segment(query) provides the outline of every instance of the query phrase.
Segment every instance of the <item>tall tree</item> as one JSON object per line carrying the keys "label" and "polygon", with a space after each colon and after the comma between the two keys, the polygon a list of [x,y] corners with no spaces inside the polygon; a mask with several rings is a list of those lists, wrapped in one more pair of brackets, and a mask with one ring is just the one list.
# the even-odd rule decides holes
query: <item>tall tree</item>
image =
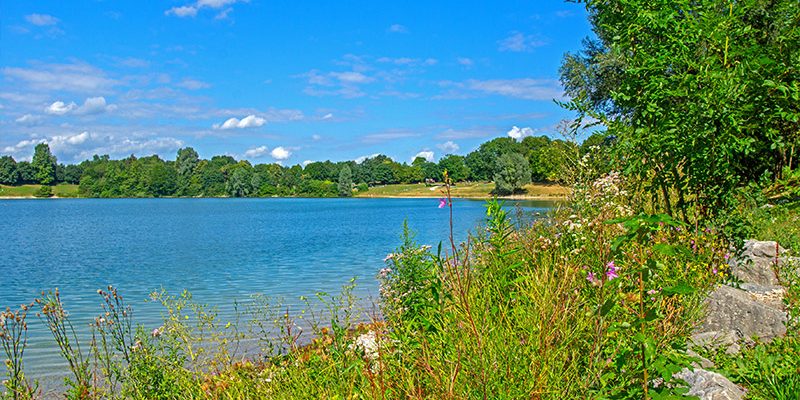
{"label": "tall tree", "polygon": [[186,147],[178,150],[176,161],[176,168],[179,175],[183,177],[186,177],[192,174],[200,159],[198,153],[191,147]]}
{"label": "tall tree", "polygon": [[0,159],[0,184],[13,185],[17,184],[19,179],[19,174],[17,170],[17,165],[13,157],[9,156],[2,156]]}
{"label": "tall tree", "polygon": [[497,171],[494,176],[495,186],[495,193],[501,195],[512,194],[522,189],[524,185],[531,182],[531,172],[528,162],[524,156],[518,153],[509,153],[500,156],[497,162]]}
{"label": "tall tree", "polygon": [[344,197],[348,197],[352,196],[352,183],[353,185],[352,177],[352,173],[348,165],[341,168],[338,179],[338,183],[337,187],[339,196]]}
{"label": "tall tree", "polygon": [[44,185],[49,185],[55,182],[56,176],[56,157],[52,155],[49,145],[46,143],[39,143],[35,148],[34,155],[31,164],[35,171],[35,177],[37,182]]}

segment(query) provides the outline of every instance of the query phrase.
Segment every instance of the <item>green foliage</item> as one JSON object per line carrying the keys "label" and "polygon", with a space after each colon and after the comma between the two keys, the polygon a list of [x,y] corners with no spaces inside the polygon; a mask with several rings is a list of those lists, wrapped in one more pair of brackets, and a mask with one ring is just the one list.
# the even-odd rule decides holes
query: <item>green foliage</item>
{"label": "green foliage", "polygon": [[598,41],[585,42],[583,52],[567,56],[562,67],[562,81],[572,99],[566,106],[583,116],[599,119],[620,141],[617,150],[628,175],[633,175],[643,182],[660,210],[690,222],[728,212],[734,204],[734,190],[744,182],[757,179],[766,172],[779,177],[784,166],[791,164],[797,139],[799,102],[791,100],[797,96],[800,53],[800,33],[796,28],[800,10],[792,0],[767,2],[756,0],[723,3],[710,1],[607,2],[585,1]]}
{"label": "green foliage", "polygon": [[17,170],[17,164],[14,159],[10,156],[2,156],[0,159],[0,184],[13,185],[18,183],[19,179],[19,174]]}
{"label": "green foliage", "polygon": [[337,186],[338,192],[339,197],[352,197],[352,188],[353,184],[352,177],[352,173],[349,167],[345,165],[341,169],[339,173]]}
{"label": "green foliage", "polygon": [[[442,170],[446,170],[452,180],[457,182],[466,181],[470,176],[470,171],[465,162],[465,157],[457,155],[447,155],[439,161],[439,165]],[[441,180],[440,176],[437,180]]]}
{"label": "green foliage", "polygon": [[43,185],[48,185],[56,181],[56,158],[53,156],[47,143],[40,143],[36,145],[31,165],[35,172],[35,178],[37,182]]}
{"label": "green foliage", "polygon": [[53,195],[53,191],[51,186],[47,185],[41,185],[38,190],[34,193],[34,197],[45,198],[54,196]]}
{"label": "green foliage", "polygon": [[495,193],[501,195],[512,194],[521,190],[523,186],[531,182],[531,174],[530,167],[527,160],[520,154],[516,153],[509,153],[501,156],[498,160],[494,177],[495,185]]}

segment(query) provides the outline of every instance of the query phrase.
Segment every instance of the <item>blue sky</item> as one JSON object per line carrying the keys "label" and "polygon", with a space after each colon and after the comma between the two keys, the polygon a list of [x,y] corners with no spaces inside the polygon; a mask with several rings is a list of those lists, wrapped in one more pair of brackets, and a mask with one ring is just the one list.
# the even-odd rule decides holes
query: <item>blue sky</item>
{"label": "blue sky", "polygon": [[437,160],[446,153],[466,154],[493,137],[545,134],[554,138],[556,123],[571,116],[551,100],[563,96],[557,73],[564,52],[578,50],[582,39],[591,34],[583,6],[557,1],[343,1],[294,2],[272,0],[78,1],[3,1],[0,14],[0,154],[9,154],[20,160],[31,158],[34,144],[47,141],[60,161],[71,163],[102,153],[117,157],[157,154],[171,160],[179,147],[192,146],[205,158],[222,153],[260,163],[279,161],[285,165],[322,160],[350,160],[383,152],[398,161],[408,161],[418,154]]}

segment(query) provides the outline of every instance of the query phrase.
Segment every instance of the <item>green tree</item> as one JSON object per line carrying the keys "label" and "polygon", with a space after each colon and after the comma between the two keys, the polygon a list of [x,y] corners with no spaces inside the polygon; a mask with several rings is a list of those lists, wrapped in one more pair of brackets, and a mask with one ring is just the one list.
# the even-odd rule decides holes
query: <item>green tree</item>
{"label": "green tree", "polygon": [[187,177],[191,175],[199,162],[199,156],[197,152],[191,147],[186,147],[178,150],[177,157],[175,162],[177,171],[178,174],[183,177]]}
{"label": "green tree", "polygon": [[19,174],[17,170],[17,164],[13,157],[9,156],[2,156],[0,159],[0,184],[13,185],[17,184],[19,180]]}
{"label": "green tree", "polygon": [[348,197],[352,196],[352,187],[353,183],[352,178],[352,172],[348,166],[344,166],[340,171],[338,179],[338,183],[337,187],[339,196],[344,197]]}
{"label": "green tree", "polygon": [[38,183],[45,185],[50,185],[56,180],[56,157],[52,155],[49,145],[46,143],[40,143],[36,145],[31,165],[35,171],[35,178]]}
{"label": "green tree", "polygon": [[441,159],[438,164],[441,170],[447,170],[449,175],[453,181],[458,182],[466,181],[470,176],[470,171],[466,163],[464,156],[448,154]]}
{"label": "green tree", "polygon": [[253,180],[253,169],[248,161],[240,161],[239,163],[229,166],[224,170],[227,174],[226,189],[227,194],[232,197],[248,197],[254,193]]}
{"label": "green tree", "polygon": [[491,180],[495,173],[497,168],[496,164],[499,157],[505,154],[522,151],[519,144],[515,139],[508,137],[503,137],[491,140],[480,145],[478,149],[468,154],[465,161],[471,175],[471,179],[477,181],[486,181]]}
{"label": "green tree", "polygon": [[531,173],[529,164],[525,157],[518,153],[509,153],[500,156],[497,162],[497,171],[494,176],[495,186],[495,193],[501,195],[512,194],[522,189],[524,185],[531,182]]}

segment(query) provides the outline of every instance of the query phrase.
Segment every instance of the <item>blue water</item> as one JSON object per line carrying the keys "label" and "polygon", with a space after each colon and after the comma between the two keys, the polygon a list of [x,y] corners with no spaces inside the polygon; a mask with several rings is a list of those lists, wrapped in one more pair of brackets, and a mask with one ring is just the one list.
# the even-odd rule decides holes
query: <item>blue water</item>
{"label": "blue water", "polygon": [[[60,199],[56,200],[0,200],[0,306],[17,306],[31,301],[43,290],[59,287],[65,306],[79,330],[89,332],[88,323],[99,314],[101,298],[95,293],[99,289],[113,284],[133,307],[137,321],[152,328],[160,325],[160,309],[144,302],[150,292],[162,288],[175,295],[189,289],[197,302],[218,305],[222,318],[232,318],[234,301],[247,299],[255,293],[284,298],[287,304],[299,303],[299,297],[323,291],[335,293],[351,278],[358,277],[357,294],[364,298],[377,296],[375,274],[384,266],[383,257],[399,245],[404,219],[417,234],[417,243],[435,246],[441,241],[446,242],[449,229],[447,209],[439,209],[435,199]],[[61,362],[54,343],[35,316],[31,314],[31,331],[25,367],[34,377],[57,373]],[[456,200],[454,206],[456,240],[464,240],[468,231],[476,228],[485,218],[484,201]],[[518,204],[529,212],[543,211],[553,203],[525,201]]]}

